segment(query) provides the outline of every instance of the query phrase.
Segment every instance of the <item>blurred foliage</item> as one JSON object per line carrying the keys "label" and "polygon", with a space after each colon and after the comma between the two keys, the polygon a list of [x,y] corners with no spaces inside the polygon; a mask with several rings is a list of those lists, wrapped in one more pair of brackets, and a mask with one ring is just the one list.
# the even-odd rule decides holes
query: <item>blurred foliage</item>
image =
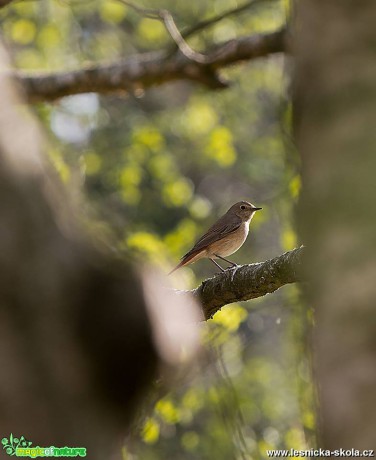
{"label": "blurred foliage", "polygon": [[[299,161],[290,139],[291,110],[288,92],[288,61],[281,56],[273,56],[223,70],[222,74],[232,82],[232,88],[221,92],[212,92],[185,82],[180,82],[145,91],[136,87],[133,94],[106,96],[88,94],[67,98],[53,105],[42,104],[34,108],[49,135],[49,155],[63,181],[73,192],[95,235],[124,256],[159,264],[165,272],[189,249],[199,234],[234,202],[244,198],[264,208],[252,221],[250,237],[240,251],[232,257],[236,262],[245,263],[272,257],[297,245],[292,211],[300,190]],[[206,352],[193,368],[188,378],[146,408],[123,450],[123,458],[156,459],[224,459],[265,458],[265,448],[309,448],[314,446],[315,418],[307,338],[311,317],[301,302],[296,287],[290,286],[272,295],[244,304],[227,306],[201,327]],[[90,61],[112,60],[142,51],[157,50],[171,41],[162,24],[143,17],[116,1],[41,0],[14,3],[0,11],[1,30],[17,66],[22,69],[47,70],[76,68]],[[201,50],[215,43],[255,32],[275,30],[286,21],[290,2],[262,2],[247,12],[227,18],[188,40],[195,49]],[[187,27],[237,5],[237,0],[190,1],[177,3],[170,0],[145,0],[143,7],[166,8],[172,11],[180,28]],[[177,287],[193,287],[205,276],[211,276],[214,268],[209,262],[202,261],[182,271],[172,280]]]}

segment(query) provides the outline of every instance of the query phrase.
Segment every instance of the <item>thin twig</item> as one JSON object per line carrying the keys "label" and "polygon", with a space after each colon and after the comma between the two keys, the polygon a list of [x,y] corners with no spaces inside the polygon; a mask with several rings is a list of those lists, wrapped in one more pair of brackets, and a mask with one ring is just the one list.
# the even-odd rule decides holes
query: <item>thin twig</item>
{"label": "thin twig", "polygon": [[243,11],[264,2],[276,0],[252,0],[238,7],[224,12],[207,20],[205,20],[199,23],[182,33],[180,31],[176,25],[175,21],[171,12],[166,9],[152,9],[142,8],[127,0],[115,0],[133,9],[139,14],[147,18],[161,21],[174,42],[174,45],[168,54],[169,55],[173,54],[178,48],[182,54],[189,59],[200,64],[205,64],[209,65],[212,63],[212,59],[208,56],[192,49],[185,39],[200,31],[220,21],[225,18]]}
{"label": "thin twig", "polygon": [[181,33],[177,27],[171,14],[167,10],[163,10],[164,19],[164,23],[166,28],[175,42],[179,49],[182,53],[184,55],[188,58],[202,64],[208,63],[208,57],[201,53],[194,51],[188,44],[183,37]]}
{"label": "thin twig", "polygon": [[127,0],[115,0],[131,8],[139,14],[139,15],[150,19],[161,20],[160,13],[161,9],[156,9],[142,8]]}
{"label": "thin twig", "polygon": [[185,40],[195,34],[217,23],[218,22],[235,14],[238,14],[257,5],[261,3],[265,3],[269,1],[275,2],[277,0],[252,0],[240,6],[223,12],[218,15],[203,21],[199,22],[193,26],[182,31],[182,36]]}
{"label": "thin twig", "polygon": [[176,24],[172,15],[167,9],[144,9],[127,0],[115,0],[135,10],[139,14],[147,18],[157,20],[163,22],[167,31],[183,55],[189,59],[198,63],[203,64],[207,63],[207,57],[204,55],[193,50],[184,39]]}

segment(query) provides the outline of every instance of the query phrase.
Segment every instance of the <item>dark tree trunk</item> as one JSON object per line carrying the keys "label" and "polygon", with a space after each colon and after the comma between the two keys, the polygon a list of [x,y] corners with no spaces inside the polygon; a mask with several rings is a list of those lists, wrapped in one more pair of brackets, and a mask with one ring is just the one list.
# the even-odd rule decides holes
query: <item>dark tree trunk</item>
{"label": "dark tree trunk", "polygon": [[328,448],[376,449],[376,212],[375,208],[376,188],[376,26],[376,2],[372,0],[353,1],[347,0],[304,0],[297,3],[297,22],[295,46],[297,57],[295,96],[296,133],[303,166],[303,192],[299,210],[299,222],[301,237],[307,247],[306,269],[311,280],[307,294],[307,304],[315,308],[316,318],[314,348],[317,378],[320,397],[322,442]]}
{"label": "dark tree trunk", "polygon": [[[40,133],[30,114],[26,117],[11,83],[2,72],[0,76],[0,318],[0,422],[1,437],[24,436],[38,446],[82,446],[88,448],[88,458],[103,459],[130,421],[136,406],[155,374],[158,357],[141,281],[131,268],[99,251],[80,228],[67,196],[59,185],[59,181],[46,165],[41,150]],[[0,67],[5,68],[5,58],[0,47]]]}

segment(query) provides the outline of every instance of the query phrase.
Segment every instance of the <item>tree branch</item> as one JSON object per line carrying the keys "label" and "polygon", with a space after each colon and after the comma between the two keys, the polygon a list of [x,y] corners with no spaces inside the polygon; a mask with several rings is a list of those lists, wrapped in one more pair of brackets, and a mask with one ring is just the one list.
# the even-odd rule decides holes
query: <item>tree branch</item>
{"label": "tree branch", "polygon": [[[90,460],[119,457],[112,451],[123,438],[138,405],[166,364],[171,376],[174,366],[182,363],[182,349],[185,364],[188,356],[193,357],[198,345],[197,317],[190,298],[180,309],[176,299],[168,299],[156,274],[134,269],[129,259],[122,260],[97,245],[86,232],[78,211],[44,155],[42,133],[28,109],[19,110],[22,102],[6,72],[0,72],[0,186],[1,196],[0,219],[0,351],[1,367],[6,368],[0,375],[0,392],[2,400],[7,402],[5,409],[0,411],[0,425],[5,433],[28,433],[31,439],[53,439],[57,445],[84,445],[90,452]],[[0,42],[0,69],[8,69],[10,65]],[[20,415],[19,407],[25,412]]]}
{"label": "tree branch", "polygon": [[15,0],[0,0],[0,8],[2,8],[14,1]]}
{"label": "tree branch", "polygon": [[257,6],[261,3],[268,1],[269,0],[251,0],[241,5],[236,7],[225,11],[211,18],[202,21],[187,29],[182,31],[182,38],[186,39],[203,30],[209,27],[214,25],[220,21],[233,15],[241,13],[247,10],[252,8],[253,6]]}
{"label": "tree branch", "polygon": [[22,85],[30,102],[53,101],[65,96],[90,92],[105,94],[120,92],[133,92],[172,81],[181,80],[190,80],[201,84],[213,89],[225,88],[230,85],[218,75],[217,70],[235,63],[285,51],[286,45],[286,31],[283,29],[272,33],[264,34],[258,34],[228,41],[207,53],[205,62],[193,61],[179,51],[172,56],[162,52],[141,54],[109,64],[93,65],[79,70],[39,74],[32,74],[20,71],[15,73],[16,78]]}
{"label": "tree branch", "polygon": [[212,318],[214,314],[226,304],[253,299],[275,291],[286,284],[298,282],[303,280],[301,269],[304,248],[300,247],[264,262],[245,265],[232,269],[228,270],[202,282],[199,287],[190,292],[200,300],[204,314],[206,320]]}
{"label": "tree branch", "polygon": [[173,55],[178,47],[181,53],[189,59],[204,64],[209,62],[211,58],[203,54],[192,49],[186,41],[186,38],[202,30],[215,24],[225,18],[234,14],[242,12],[251,7],[267,0],[252,0],[239,7],[233,8],[207,20],[202,21],[183,33],[181,33],[176,24],[173,16],[169,10],[163,9],[152,9],[142,8],[128,0],[116,0],[119,2],[131,8],[144,17],[157,20],[163,22],[164,26],[174,42],[174,46],[170,50]]}
{"label": "tree branch", "polygon": [[135,10],[139,14],[146,18],[153,19],[163,22],[164,25],[167,31],[182,54],[191,60],[203,63],[206,63],[206,56],[193,50],[188,44],[183,37],[175,22],[174,18],[170,11],[166,9],[147,9],[141,8],[128,0],[116,0],[119,2]]}

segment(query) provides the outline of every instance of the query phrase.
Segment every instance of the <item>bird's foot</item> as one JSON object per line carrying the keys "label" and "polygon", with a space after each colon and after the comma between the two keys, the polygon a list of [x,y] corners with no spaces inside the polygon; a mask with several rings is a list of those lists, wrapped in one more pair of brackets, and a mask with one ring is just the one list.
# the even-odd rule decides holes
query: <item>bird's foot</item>
{"label": "bird's foot", "polygon": [[232,271],[231,276],[231,281],[233,281],[234,277],[235,274],[240,266],[240,265],[235,264],[231,267],[228,268]]}
{"label": "bird's foot", "polygon": [[227,270],[225,271],[236,269],[240,266],[239,265],[235,263],[233,263],[225,269]]}

